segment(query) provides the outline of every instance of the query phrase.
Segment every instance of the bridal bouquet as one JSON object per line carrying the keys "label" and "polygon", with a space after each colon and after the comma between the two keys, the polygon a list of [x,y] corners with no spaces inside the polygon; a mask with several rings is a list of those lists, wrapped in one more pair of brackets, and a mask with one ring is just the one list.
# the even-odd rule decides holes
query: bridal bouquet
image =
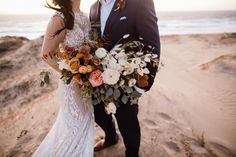
{"label": "bridal bouquet", "polygon": [[101,73],[98,69],[98,67],[100,63],[100,59],[98,58],[94,55],[96,49],[100,46],[103,46],[99,44],[101,43],[96,42],[86,41],[86,42],[77,48],[66,46],[65,47],[63,52],[57,52],[56,55],[57,60],[58,58],[59,69],[62,70],[62,74],[61,78],[65,84],[70,84],[72,80],[74,81],[81,86],[81,88],[87,96],[91,95],[92,88],[91,83],[92,81],[91,76],[100,72],[101,75]]}
{"label": "bridal bouquet", "polygon": [[[148,86],[148,78],[152,77],[147,65],[157,67],[159,61],[157,55],[153,53],[154,48],[151,46],[145,46],[142,42],[142,38],[139,40],[133,40],[126,43],[115,45],[113,49],[109,52],[105,49],[101,47],[104,45],[100,42],[85,42],[83,45],[76,49],[71,47],[65,47],[65,52],[58,52],[56,56],[59,60],[59,67],[62,71],[62,75],[61,79],[68,85],[72,79],[81,86],[82,91],[84,91],[86,97],[93,97],[93,105],[96,105],[102,102],[105,104],[105,107],[108,114],[116,112],[116,107],[118,107],[120,102],[127,104],[130,100],[131,104],[136,104],[140,96],[145,92],[144,88]],[[130,35],[126,35],[122,37],[125,39]]]}
{"label": "bridal bouquet", "polygon": [[[120,102],[127,104],[130,100],[131,105],[137,103],[139,97],[145,92],[144,88],[148,86],[148,78],[152,77],[148,68],[148,64],[153,67],[157,67],[159,62],[158,57],[154,52],[154,48],[151,46],[145,46],[142,42],[142,37],[139,41],[132,41],[122,44],[117,45],[109,52],[102,48],[98,48],[95,52],[95,56],[100,59],[101,63],[99,66],[102,73],[102,75],[98,74],[98,86],[94,87],[92,94],[93,94],[93,103],[94,105],[98,104],[102,102],[105,104],[105,109],[108,114],[116,112],[116,107],[118,107]],[[129,35],[124,35],[124,39],[129,37]]]}

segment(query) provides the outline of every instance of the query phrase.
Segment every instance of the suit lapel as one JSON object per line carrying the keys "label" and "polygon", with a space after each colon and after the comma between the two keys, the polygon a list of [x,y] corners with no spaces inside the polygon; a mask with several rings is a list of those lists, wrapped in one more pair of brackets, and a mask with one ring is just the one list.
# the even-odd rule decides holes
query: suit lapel
{"label": "suit lapel", "polygon": [[106,23],[104,31],[104,35],[108,35],[107,34],[109,35],[111,29],[115,22],[115,19],[116,21],[119,14],[120,14],[120,10],[116,10],[117,4],[119,1],[120,0],[116,0],[116,2],[115,2],[113,7],[110,13]]}

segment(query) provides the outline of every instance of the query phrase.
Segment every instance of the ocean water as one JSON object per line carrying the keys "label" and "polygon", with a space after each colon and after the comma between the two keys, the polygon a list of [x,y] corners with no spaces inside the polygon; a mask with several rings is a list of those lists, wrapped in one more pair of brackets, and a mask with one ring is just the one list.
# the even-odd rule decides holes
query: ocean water
{"label": "ocean water", "polygon": [[[184,34],[212,33],[236,32],[236,11],[227,11],[209,12],[206,11],[202,12],[157,12],[159,29],[161,35]],[[13,36],[24,36],[30,39],[36,38],[44,34],[47,24],[50,18],[50,15],[0,15],[0,36],[10,35]]]}

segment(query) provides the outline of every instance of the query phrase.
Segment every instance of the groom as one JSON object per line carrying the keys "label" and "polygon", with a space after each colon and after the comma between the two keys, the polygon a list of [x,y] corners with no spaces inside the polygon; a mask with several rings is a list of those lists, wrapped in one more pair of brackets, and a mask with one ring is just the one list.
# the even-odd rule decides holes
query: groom
{"label": "groom", "polygon": [[[104,49],[111,50],[114,46],[124,35],[128,34],[131,36],[126,40],[138,40],[140,36],[143,38],[143,42],[147,45],[152,45],[154,48],[154,52],[160,57],[160,43],[159,36],[156,13],[154,7],[153,0],[98,0],[91,6],[90,15],[90,19],[92,27],[92,31],[100,37],[107,36],[109,43],[104,45]],[[141,136],[139,123],[137,115],[138,115],[138,105],[123,104],[121,103],[117,109],[115,116],[117,120],[120,132],[123,138],[126,149],[126,157],[138,157],[139,155],[140,140]],[[99,151],[103,149],[118,143],[118,136],[116,132],[114,123],[111,115],[107,115],[104,108],[104,104],[100,104],[95,106],[95,120],[98,125],[104,130],[105,134],[105,140],[102,140],[95,144],[94,150]],[[154,81],[157,69],[152,68],[151,73],[154,77],[152,78],[150,77],[148,81],[149,85],[146,90],[150,89]]]}

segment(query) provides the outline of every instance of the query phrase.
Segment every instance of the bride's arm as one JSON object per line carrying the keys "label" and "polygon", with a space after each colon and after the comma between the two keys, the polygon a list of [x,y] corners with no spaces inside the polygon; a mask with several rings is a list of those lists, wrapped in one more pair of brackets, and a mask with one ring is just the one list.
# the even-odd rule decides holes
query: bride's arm
{"label": "bride's arm", "polygon": [[64,28],[64,24],[63,19],[62,17],[58,15],[54,15],[51,19],[48,25],[44,38],[41,54],[43,60],[50,66],[54,69],[59,72],[61,72],[61,71],[58,64],[55,60],[55,55],[54,57],[55,51],[58,47],[60,43],[64,40],[66,32],[66,30],[64,30],[59,34],[55,36],[54,35],[56,31],[61,29]]}

